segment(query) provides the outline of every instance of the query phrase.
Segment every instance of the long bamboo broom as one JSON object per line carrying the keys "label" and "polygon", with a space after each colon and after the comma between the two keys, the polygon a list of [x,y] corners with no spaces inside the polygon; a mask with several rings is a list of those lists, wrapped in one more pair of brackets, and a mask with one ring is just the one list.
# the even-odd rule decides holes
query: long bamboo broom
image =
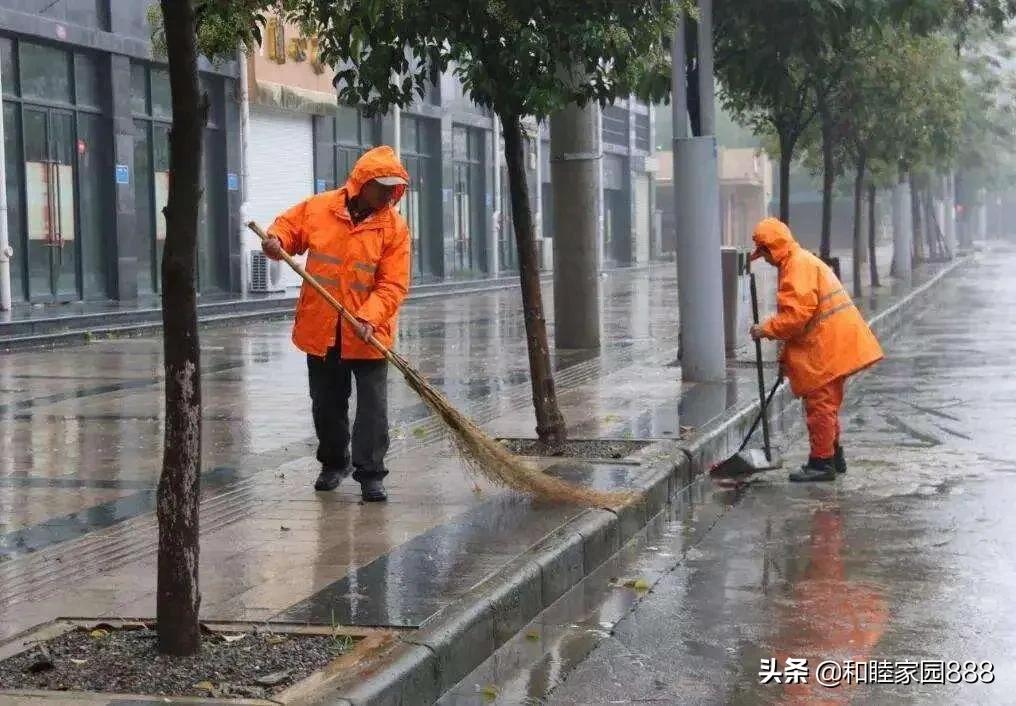
{"label": "long bamboo broom", "polygon": [[[451,438],[470,469],[496,484],[547,500],[585,506],[615,507],[631,501],[634,496],[629,492],[606,492],[578,486],[550,476],[511,453],[501,444],[484,433],[473,421],[456,409],[448,399],[396,352],[385,347],[372,334],[367,341],[401,372],[409,386],[418,394],[432,411],[441,418],[451,433]],[[358,328],[360,324],[343,305],[287,253],[283,251],[282,255],[287,264],[328,302],[348,322]],[[270,237],[255,223],[246,224],[263,242]]]}

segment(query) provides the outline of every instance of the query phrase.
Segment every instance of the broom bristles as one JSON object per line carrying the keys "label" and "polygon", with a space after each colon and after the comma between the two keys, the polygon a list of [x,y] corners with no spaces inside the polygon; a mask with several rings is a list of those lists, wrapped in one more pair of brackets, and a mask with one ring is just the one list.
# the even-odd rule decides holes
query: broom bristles
{"label": "broom bristles", "polygon": [[396,353],[389,351],[389,359],[401,372],[409,385],[422,398],[429,408],[443,420],[451,432],[452,441],[470,469],[495,484],[551,501],[590,507],[616,507],[632,502],[635,494],[625,491],[602,491],[577,485],[552,477],[512,453],[500,443],[490,437],[470,419],[456,409],[446,397]]}

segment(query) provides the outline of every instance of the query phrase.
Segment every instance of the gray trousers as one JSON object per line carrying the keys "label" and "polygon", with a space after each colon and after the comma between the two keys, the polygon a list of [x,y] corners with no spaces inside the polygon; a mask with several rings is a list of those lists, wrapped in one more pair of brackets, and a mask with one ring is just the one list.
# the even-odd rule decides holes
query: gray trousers
{"label": "gray trousers", "polygon": [[[325,469],[343,470],[352,465],[354,469],[353,477],[358,481],[383,478],[388,474],[383,461],[390,445],[387,412],[387,360],[344,360],[340,358],[339,347],[328,349],[326,357],[307,355],[312,414],[318,443],[317,458]],[[351,436],[348,409],[354,378],[356,386],[356,412]]]}

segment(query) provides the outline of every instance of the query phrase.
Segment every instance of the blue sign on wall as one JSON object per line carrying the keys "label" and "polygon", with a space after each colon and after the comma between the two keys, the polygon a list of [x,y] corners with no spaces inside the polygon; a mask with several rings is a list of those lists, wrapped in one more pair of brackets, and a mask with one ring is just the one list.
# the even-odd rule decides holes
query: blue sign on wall
{"label": "blue sign on wall", "polygon": [[115,168],[115,179],[117,184],[122,185],[129,184],[129,166],[117,164]]}
{"label": "blue sign on wall", "polygon": [[227,187],[229,191],[239,191],[239,179],[237,173],[227,173]]}
{"label": "blue sign on wall", "polygon": [[326,180],[322,179],[317,179],[315,183],[315,193],[321,193],[327,190],[327,184]]}

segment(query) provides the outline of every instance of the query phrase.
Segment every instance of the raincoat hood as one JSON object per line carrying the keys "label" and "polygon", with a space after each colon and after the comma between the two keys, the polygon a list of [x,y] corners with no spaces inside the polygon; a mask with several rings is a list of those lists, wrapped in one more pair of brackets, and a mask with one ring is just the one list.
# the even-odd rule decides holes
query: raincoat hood
{"label": "raincoat hood", "polygon": [[786,260],[799,246],[787,225],[776,218],[766,218],[759,222],[755,228],[753,239],[757,247],[751,256],[752,261],[763,256],[760,248],[766,248],[771,254],[777,265],[782,265]]}
{"label": "raincoat hood", "polygon": [[[408,183],[409,175],[392,148],[384,145],[372,149],[363,154],[356,162],[343,188],[348,198],[354,198],[369,181],[383,177],[397,177]],[[397,203],[404,195],[406,188],[405,184],[395,185],[392,204]]]}

